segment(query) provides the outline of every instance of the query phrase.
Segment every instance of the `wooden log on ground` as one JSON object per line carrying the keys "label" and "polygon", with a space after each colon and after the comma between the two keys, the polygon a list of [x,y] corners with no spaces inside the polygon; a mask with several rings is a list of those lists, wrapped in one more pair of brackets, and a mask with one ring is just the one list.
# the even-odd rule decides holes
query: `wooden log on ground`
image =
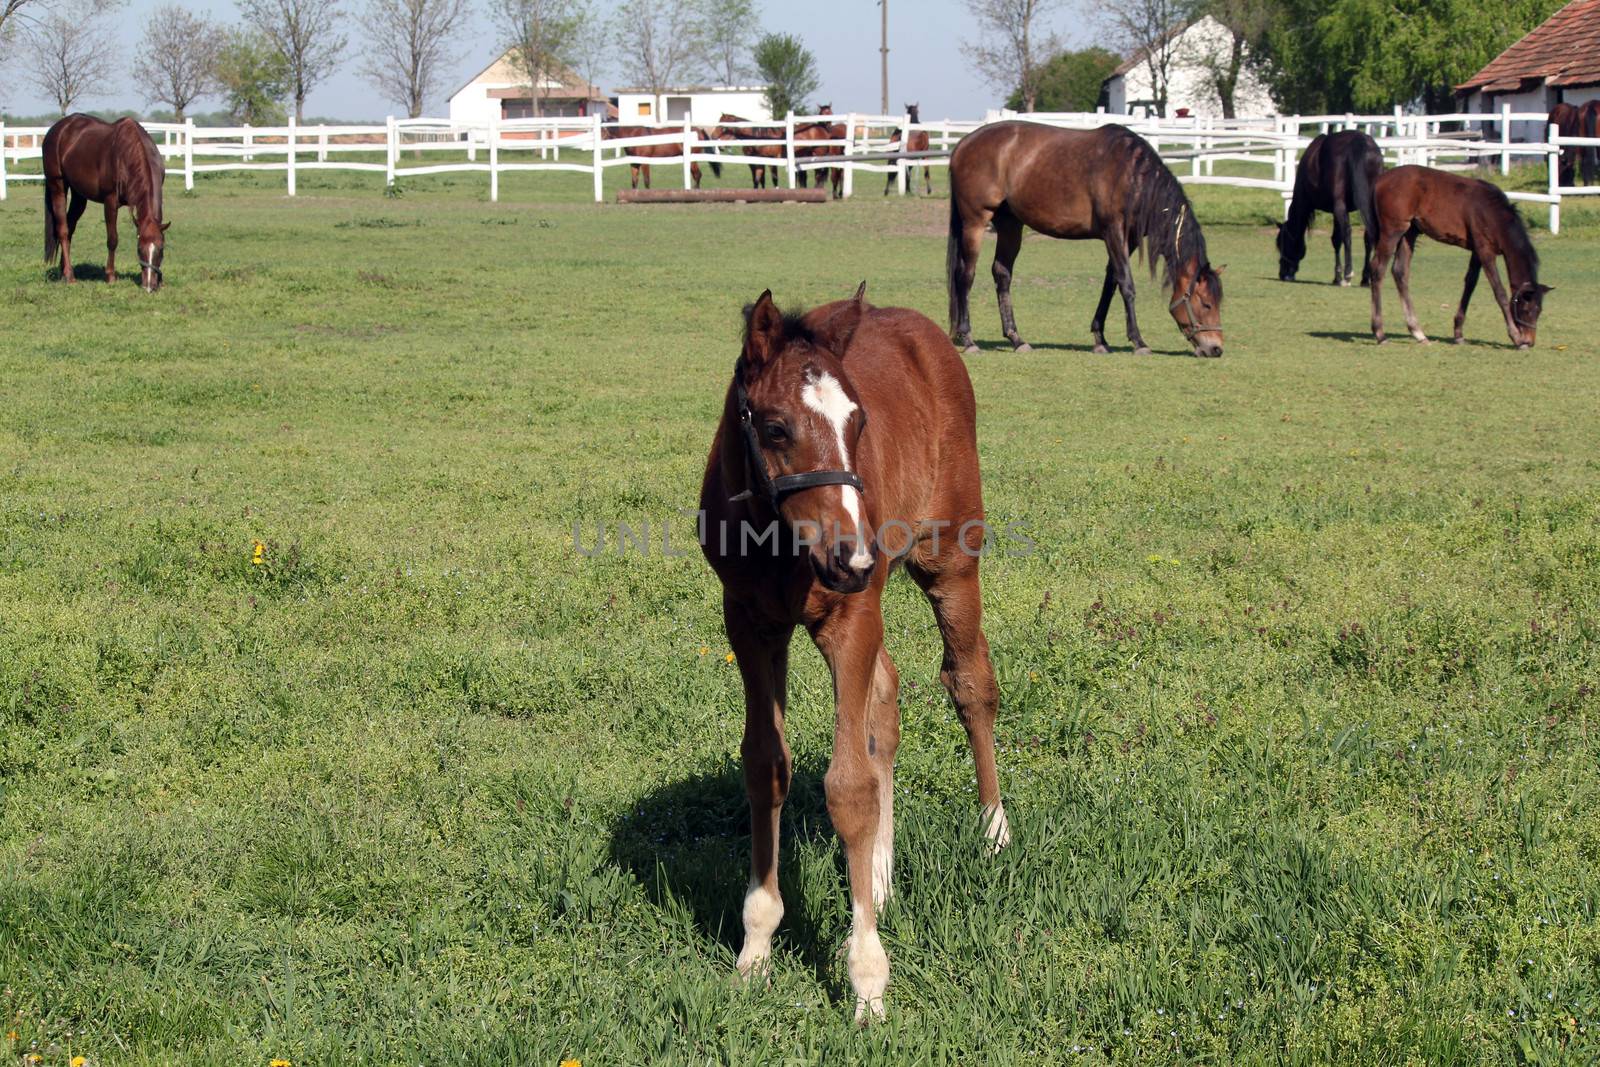
{"label": "wooden log on ground", "polygon": [[702,189],[620,190],[615,201],[620,204],[686,203],[783,202],[819,203],[828,201],[828,190],[814,188],[782,189]]}

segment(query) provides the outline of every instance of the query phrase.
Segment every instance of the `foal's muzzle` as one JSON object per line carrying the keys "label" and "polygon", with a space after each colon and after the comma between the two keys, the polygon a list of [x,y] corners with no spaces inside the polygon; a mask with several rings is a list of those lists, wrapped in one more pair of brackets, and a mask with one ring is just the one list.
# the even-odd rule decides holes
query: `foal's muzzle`
{"label": "foal's muzzle", "polygon": [[856,550],[848,538],[834,544],[830,550],[820,546],[811,552],[810,557],[813,570],[819,581],[827,588],[835,592],[846,593],[856,593],[866,588],[874,571],[876,561],[874,556],[869,556],[864,566],[857,566],[851,562]]}

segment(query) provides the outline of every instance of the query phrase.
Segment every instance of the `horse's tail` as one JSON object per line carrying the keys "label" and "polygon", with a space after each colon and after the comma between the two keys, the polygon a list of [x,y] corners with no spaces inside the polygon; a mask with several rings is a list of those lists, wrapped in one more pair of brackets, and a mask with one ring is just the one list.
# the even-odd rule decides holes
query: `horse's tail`
{"label": "horse's tail", "polygon": [[959,297],[961,265],[960,260],[960,245],[962,222],[954,174],[952,172],[947,244],[946,275],[951,336],[959,329],[960,314],[960,301]]}
{"label": "horse's tail", "polygon": [[44,261],[47,268],[54,262],[59,252],[58,229],[51,193],[50,182],[47,180],[41,183],[44,188]]}
{"label": "horse's tail", "polygon": [[1374,198],[1374,183],[1382,168],[1381,152],[1375,150],[1375,143],[1351,160],[1351,170],[1349,176],[1353,205],[1362,215],[1364,230],[1364,256],[1361,285],[1368,285],[1371,280],[1370,263],[1374,244],[1379,227]]}

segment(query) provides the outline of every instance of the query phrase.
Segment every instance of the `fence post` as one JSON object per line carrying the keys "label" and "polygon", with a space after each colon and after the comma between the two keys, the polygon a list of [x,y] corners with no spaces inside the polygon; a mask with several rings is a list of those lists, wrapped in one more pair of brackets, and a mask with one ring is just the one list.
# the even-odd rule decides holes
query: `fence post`
{"label": "fence post", "polygon": [[487,134],[489,159],[490,193],[491,202],[497,202],[499,190],[498,157],[499,150],[498,117],[492,111],[489,120]]}
{"label": "fence post", "polygon": [[288,121],[288,129],[286,141],[286,161],[287,195],[293,198],[296,194],[296,163],[297,125],[294,116],[289,116]]}
{"label": "fence post", "polygon": [[1548,194],[1554,198],[1550,204],[1550,230],[1553,236],[1560,233],[1559,209],[1560,205],[1559,167],[1560,147],[1557,143],[1560,133],[1557,124],[1551,123],[1548,127]]}
{"label": "fence post", "polygon": [[395,143],[398,137],[398,132],[395,128],[395,115],[389,115],[384,121],[384,189],[393,189],[395,182]]}
{"label": "fence post", "polygon": [[603,167],[602,138],[602,115],[597,113],[592,116],[592,139],[593,187],[595,203],[603,202]]}
{"label": "fence post", "polygon": [[694,129],[687,116],[684,120],[682,147],[683,156],[682,161],[683,187],[686,191],[692,187],[692,178],[693,164],[692,155],[694,140]]}
{"label": "fence post", "polygon": [[1500,138],[1502,147],[1500,161],[1500,171],[1503,177],[1509,174],[1510,151],[1509,147],[1511,139],[1510,123],[1511,105],[1507,102],[1502,102],[1501,107]]}
{"label": "fence post", "polygon": [[320,164],[327,161],[328,153],[328,137],[326,124],[319,125],[317,160]]}
{"label": "fence post", "polygon": [[242,141],[244,151],[242,155],[244,162],[251,162],[253,159],[253,154],[249,152],[249,148],[253,145],[253,135],[251,131],[251,124],[246,123]]}
{"label": "fence post", "polygon": [[785,158],[788,181],[790,189],[796,187],[795,145],[794,136],[794,114],[791,110],[786,113],[785,126]]}
{"label": "fence post", "polygon": [[186,191],[192,191],[194,186],[194,166],[193,149],[195,128],[192,117],[185,117],[184,146],[184,179]]}
{"label": "fence post", "polygon": [[5,126],[4,121],[0,119],[0,201],[7,199],[7,172]]}
{"label": "fence post", "polygon": [[[846,160],[856,152],[855,137],[857,118],[856,113],[848,113],[847,120],[844,154]],[[842,197],[848,199],[853,196],[853,184],[854,164],[845,163],[842,180]]]}

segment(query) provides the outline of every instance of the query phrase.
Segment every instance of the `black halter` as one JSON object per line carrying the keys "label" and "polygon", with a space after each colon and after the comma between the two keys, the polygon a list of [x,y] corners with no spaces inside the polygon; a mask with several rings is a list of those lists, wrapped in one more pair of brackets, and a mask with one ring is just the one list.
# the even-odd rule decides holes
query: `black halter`
{"label": "black halter", "polygon": [[742,356],[735,368],[734,388],[741,430],[746,446],[749,463],[756,485],[730,498],[731,503],[761,497],[775,510],[784,497],[809,488],[830,485],[848,485],[864,493],[864,484],[856,474],[847,470],[821,470],[771,477],[763,456],[747,393],[742,383],[744,363]]}
{"label": "black halter", "polygon": [[1169,305],[1169,312],[1183,305],[1187,316],[1187,322],[1177,324],[1190,345],[1198,345],[1197,337],[1201,333],[1216,333],[1219,337],[1223,334],[1220,326],[1209,327],[1198,324],[1198,316],[1193,304],[1194,290],[1198,283],[1199,272],[1180,296],[1175,297]]}

